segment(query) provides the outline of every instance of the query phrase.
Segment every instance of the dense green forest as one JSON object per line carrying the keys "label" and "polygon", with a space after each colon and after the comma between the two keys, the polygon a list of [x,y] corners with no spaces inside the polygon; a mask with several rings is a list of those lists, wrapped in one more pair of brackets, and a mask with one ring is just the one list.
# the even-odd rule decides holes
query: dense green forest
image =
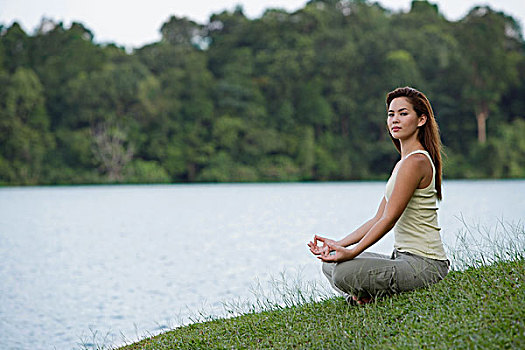
{"label": "dense green forest", "polygon": [[424,91],[433,104],[447,155],[444,168],[445,178],[496,178],[525,177],[525,44],[519,25],[511,16],[485,7],[475,7],[460,21],[448,21],[434,4],[424,1],[414,1],[409,12],[393,12],[374,3],[354,0],[313,0],[294,13],[269,8],[260,18],[248,19],[240,8],[212,15],[205,25],[183,18],[171,17],[161,26],[162,40],[129,52],[115,44],[96,44],[88,27],[76,22],[69,27],[44,18],[33,34],[26,34],[17,23],[0,27],[0,183],[4,185],[179,182],[356,180],[386,178],[398,156],[386,130],[385,94],[395,87],[409,85]]}

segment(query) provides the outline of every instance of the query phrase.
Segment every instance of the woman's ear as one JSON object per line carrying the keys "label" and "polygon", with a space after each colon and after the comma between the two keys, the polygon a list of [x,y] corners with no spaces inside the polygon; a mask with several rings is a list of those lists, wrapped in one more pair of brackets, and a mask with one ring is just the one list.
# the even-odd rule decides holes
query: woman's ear
{"label": "woman's ear", "polygon": [[427,120],[427,116],[424,114],[422,114],[418,119],[418,127],[419,127],[423,126],[426,122]]}

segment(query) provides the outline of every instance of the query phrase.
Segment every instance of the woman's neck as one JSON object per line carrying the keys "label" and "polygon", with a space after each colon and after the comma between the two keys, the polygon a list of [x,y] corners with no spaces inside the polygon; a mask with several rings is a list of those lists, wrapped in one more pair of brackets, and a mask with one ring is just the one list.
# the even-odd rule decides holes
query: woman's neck
{"label": "woman's neck", "polygon": [[412,139],[401,141],[400,139],[401,154],[401,158],[403,159],[404,158],[411,153],[417,150],[424,150],[424,148],[417,138],[413,139]]}

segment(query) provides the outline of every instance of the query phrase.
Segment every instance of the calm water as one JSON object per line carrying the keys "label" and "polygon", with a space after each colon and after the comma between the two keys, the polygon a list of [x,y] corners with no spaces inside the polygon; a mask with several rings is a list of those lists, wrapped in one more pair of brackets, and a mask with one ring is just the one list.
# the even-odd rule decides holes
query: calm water
{"label": "calm water", "polygon": [[[210,312],[221,308],[221,302],[238,297],[250,297],[251,287],[257,279],[262,285],[282,272],[301,274],[306,279],[321,280],[318,261],[307,251],[306,243],[315,232],[337,238],[348,232],[374,214],[384,189],[382,181],[356,183],[207,185],[58,187],[54,188],[0,188],[0,349],[75,349],[92,338],[93,333],[111,343],[117,344],[176,326],[198,311]],[[468,223],[492,226],[499,220],[516,222],[525,218],[525,180],[512,181],[445,181],[440,220],[444,242],[453,247],[458,232],[463,226],[460,217]],[[387,253],[391,251],[393,236],[389,234],[370,250]]]}

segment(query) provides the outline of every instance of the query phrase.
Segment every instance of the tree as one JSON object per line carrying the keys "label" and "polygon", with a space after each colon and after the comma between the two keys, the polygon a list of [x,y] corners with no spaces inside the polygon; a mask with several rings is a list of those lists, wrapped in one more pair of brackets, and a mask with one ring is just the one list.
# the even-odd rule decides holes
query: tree
{"label": "tree", "polygon": [[152,160],[158,160],[174,180],[183,181],[195,181],[200,170],[205,166],[213,152],[213,146],[210,141],[214,114],[214,106],[212,98],[212,91],[214,83],[213,77],[207,67],[207,56],[200,46],[193,43],[193,38],[200,32],[200,27],[188,20],[173,17],[162,26],[163,40],[159,43],[147,46],[137,51],[138,58],[154,73],[160,89],[155,95],[153,101],[156,106],[156,113],[146,130],[152,135],[144,146],[145,151],[141,155]]}
{"label": "tree", "polygon": [[[522,167],[519,134],[522,130],[525,83],[525,43],[513,18],[485,7],[474,8],[462,21],[449,22],[430,1],[414,1],[409,12],[393,12],[376,3],[359,0],[313,0],[292,14],[280,9],[269,9],[258,19],[247,18],[241,8],[212,15],[205,26],[173,15],[161,27],[162,40],[130,52],[114,44],[97,45],[90,30],[78,22],[69,27],[44,18],[34,34],[28,36],[16,23],[7,29],[0,24],[0,177],[2,183],[69,183],[167,181],[341,180],[386,178],[397,156],[385,129],[385,93],[401,85],[411,85],[425,92],[431,101],[450,157],[446,171],[453,176],[520,176]],[[503,152],[512,143],[517,149]]]}
{"label": "tree", "polygon": [[49,120],[45,110],[45,100],[43,94],[43,87],[35,73],[31,69],[19,67],[11,76],[4,73],[0,76],[1,84],[4,88],[0,94],[0,148],[2,152],[0,160],[0,182],[10,182],[22,184],[38,184],[41,180],[45,167],[44,160],[54,147],[54,139],[49,130]]}
{"label": "tree", "polygon": [[101,123],[92,128],[93,150],[96,161],[99,163],[100,170],[107,175],[110,182],[118,181],[122,180],[122,172],[125,166],[133,159],[134,146],[128,142],[126,133],[119,126],[111,125],[107,123]]}
{"label": "tree", "polygon": [[333,116],[331,107],[322,94],[322,87],[320,79],[312,79],[299,88],[298,92],[297,115],[297,119],[308,125],[315,125],[318,136],[321,132],[322,128],[325,128],[331,125]]}
{"label": "tree", "polygon": [[179,18],[175,16],[171,16],[167,22],[163,24],[161,28],[162,40],[172,45],[179,46],[189,46],[201,44],[200,40],[203,27],[194,22],[186,18]]}
{"label": "tree", "polygon": [[464,94],[472,105],[476,116],[479,143],[484,143],[487,137],[486,123],[490,113],[495,107],[508,87],[516,78],[516,63],[509,49],[515,46],[517,28],[519,28],[513,19],[499,12],[495,12],[488,7],[475,7],[459,24],[457,34],[463,49],[464,54],[469,63],[469,84],[465,85]]}
{"label": "tree", "polygon": [[5,57],[3,63],[6,69],[10,73],[14,73],[18,67],[29,67],[29,63],[31,55],[30,47],[31,45],[31,38],[26,34],[18,23],[14,22],[1,36],[1,40]]}

